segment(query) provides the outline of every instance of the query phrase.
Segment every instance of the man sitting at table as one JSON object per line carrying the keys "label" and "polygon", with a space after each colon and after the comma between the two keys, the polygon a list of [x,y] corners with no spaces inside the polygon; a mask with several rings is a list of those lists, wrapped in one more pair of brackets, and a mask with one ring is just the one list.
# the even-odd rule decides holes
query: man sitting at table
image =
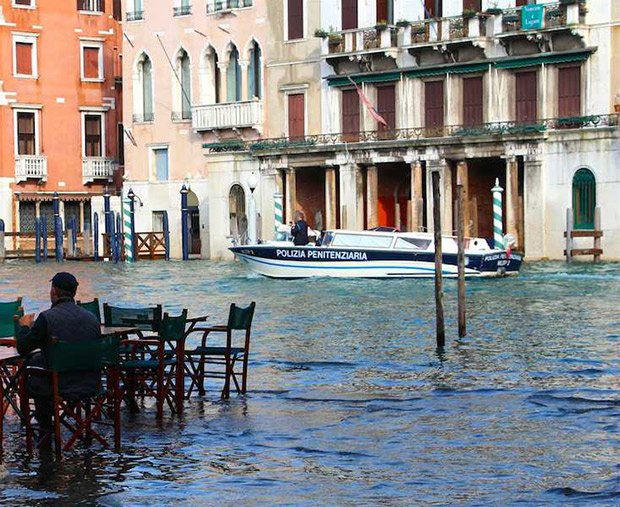
{"label": "man sitting at table", "polygon": [[[58,341],[73,343],[98,340],[101,338],[100,323],[93,314],[77,305],[74,299],[78,285],[77,279],[71,273],[59,272],[51,280],[50,300],[52,304],[51,308],[40,313],[35,321],[34,314],[26,314],[19,320],[20,328],[17,338],[17,350],[22,355],[29,355],[26,361],[28,366],[46,367],[46,351],[49,344]],[[40,428],[39,447],[49,447],[51,443],[53,409],[52,404],[53,395],[50,376],[45,374],[39,375],[33,374],[28,377],[27,389],[35,404],[35,416]],[[67,399],[78,399],[95,395],[100,389],[101,371],[79,371],[60,374],[60,394]]]}

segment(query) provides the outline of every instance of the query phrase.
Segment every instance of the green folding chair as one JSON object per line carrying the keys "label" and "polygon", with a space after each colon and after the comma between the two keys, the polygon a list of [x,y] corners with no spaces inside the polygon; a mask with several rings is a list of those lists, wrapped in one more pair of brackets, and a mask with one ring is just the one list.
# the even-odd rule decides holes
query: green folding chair
{"label": "green folding chair", "polygon": [[96,316],[99,322],[102,322],[101,316],[100,307],[98,298],[95,298],[91,301],[87,302],[77,301],[76,304]]}
{"label": "green folding chair", "polygon": [[20,317],[24,315],[22,304],[22,299],[20,296],[17,300],[8,302],[0,302],[0,345],[14,345],[14,342],[10,343],[6,340],[1,339],[7,339],[11,340],[15,338],[17,334],[17,325],[14,316]]}

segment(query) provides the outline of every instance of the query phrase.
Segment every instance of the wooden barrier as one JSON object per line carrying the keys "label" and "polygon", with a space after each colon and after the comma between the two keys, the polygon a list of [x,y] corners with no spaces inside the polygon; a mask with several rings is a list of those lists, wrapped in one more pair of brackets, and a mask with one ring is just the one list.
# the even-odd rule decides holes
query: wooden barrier
{"label": "wooden barrier", "polygon": [[156,259],[160,259],[165,258],[166,254],[165,236],[164,232],[137,232],[135,236],[137,258]]}
{"label": "wooden barrier", "polygon": [[[594,229],[579,229],[575,230],[573,227],[573,210],[567,207],[566,220],[566,231],[563,233],[566,240],[566,246],[564,253],[567,262],[571,262],[573,257],[580,256],[592,255],[594,262],[598,262],[603,252],[601,245],[601,238],[603,235],[601,228],[601,215],[600,208],[596,206],[594,216]],[[593,238],[593,248],[574,248],[574,238],[586,238],[588,237]]]}

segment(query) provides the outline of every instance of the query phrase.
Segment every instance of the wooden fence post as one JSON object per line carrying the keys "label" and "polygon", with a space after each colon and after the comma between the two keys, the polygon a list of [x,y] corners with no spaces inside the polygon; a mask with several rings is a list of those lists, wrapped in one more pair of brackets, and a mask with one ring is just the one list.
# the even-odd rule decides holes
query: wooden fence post
{"label": "wooden fence post", "polygon": [[566,213],[566,262],[570,263],[572,259],[573,237],[572,238],[573,224],[573,212],[571,208],[567,208]]}
{"label": "wooden fence post", "polygon": [[442,279],[442,246],[441,223],[440,196],[440,175],[438,171],[432,171],[433,208],[434,235],[435,251],[435,291],[436,313],[436,331],[437,347],[441,349],[445,346],[445,336],[444,313],[443,302]]}
{"label": "wooden fence post", "polygon": [[3,262],[5,258],[6,253],[5,252],[5,226],[4,222],[1,218],[0,221],[0,262]]}
{"label": "wooden fence post", "polygon": [[464,212],[463,186],[458,182],[456,187],[457,193],[456,205],[457,215],[457,245],[458,285],[457,289],[458,295],[458,334],[460,338],[466,336],[466,303],[465,298],[466,294],[465,287],[465,278],[464,231],[465,227],[464,218]]}
{"label": "wooden fence post", "polygon": [[[601,231],[601,207],[595,207],[594,220],[594,248],[596,252],[600,251],[601,247],[601,238],[599,234],[598,236],[598,231]],[[599,253],[595,253],[594,258],[594,262],[599,262],[601,257]]]}

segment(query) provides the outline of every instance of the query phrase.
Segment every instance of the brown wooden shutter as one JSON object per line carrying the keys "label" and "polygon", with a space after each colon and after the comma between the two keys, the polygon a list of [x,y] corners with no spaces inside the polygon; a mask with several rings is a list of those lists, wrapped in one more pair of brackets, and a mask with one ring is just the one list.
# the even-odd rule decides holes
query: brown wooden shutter
{"label": "brown wooden shutter", "polygon": [[100,49],[93,47],[83,47],[83,54],[84,78],[93,79],[99,79],[99,53]]}
{"label": "brown wooden shutter", "polygon": [[442,0],[424,0],[425,10],[425,19],[435,17],[439,17],[443,16],[443,4]]}
{"label": "brown wooden shutter", "polygon": [[515,74],[516,88],[516,121],[520,123],[529,123],[537,121],[537,75],[536,71],[524,71]]}
{"label": "brown wooden shutter", "polygon": [[477,12],[483,11],[482,10],[481,0],[464,0],[463,3],[463,10],[473,10]]}
{"label": "brown wooden shutter", "polygon": [[305,136],[305,99],[304,94],[290,94],[288,97],[288,132],[289,138],[300,138]]}
{"label": "brown wooden shutter", "polygon": [[19,112],[18,111],[17,116],[18,155],[32,155],[36,154],[35,145],[35,113]]}
{"label": "brown wooden shutter", "polygon": [[580,66],[574,66],[558,69],[558,82],[559,86],[558,95],[558,113],[560,117],[580,116],[581,112],[581,70]]}
{"label": "brown wooden shutter", "polygon": [[85,156],[90,157],[99,157],[103,156],[102,152],[101,125],[102,117],[98,115],[85,115]]}
{"label": "brown wooden shutter", "polygon": [[388,0],[376,0],[376,22],[378,23],[382,21],[388,21],[389,14],[388,11]]}
{"label": "brown wooden shutter", "polygon": [[342,30],[354,29],[358,27],[358,11],[357,0],[342,0]]}
{"label": "brown wooden shutter", "polygon": [[15,44],[16,56],[16,70],[17,74],[24,75],[33,75],[32,57],[33,43],[26,43],[18,42]]}
{"label": "brown wooden shutter", "polygon": [[518,7],[526,5],[528,5],[528,0],[517,0],[516,2],[516,6]]}
{"label": "brown wooden shutter", "polygon": [[468,126],[477,125],[481,125],[483,122],[483,77],[472,77],[470,78],[464,78],[462,90],[463,96],[463,124]]}
{"label": "brown wooden shutter", "polygon": [[342,129],[345,141],[355,141],[359,139],[360,110],[359,97],[356,89],[348,89],[342,91]]}
{"label": "brown wooden shutter", "polygon": [[396,116],[395,93],[395,84],[390,84],[377,87],[377,112],[385,119],[388,124],[387,128],[383,125],[378,125],[379,130],[393,130],[396,126]]}
{"label": "brown wooden shutter", "polygon": [[303,0],[288,0],[288,39],[290,40],[303,38]]}
{"label": "brown wooden shutter", "polygon": [[431,81],[425,82],[425,124],[426,128],[443,127],[444,123],[444,82],[443,81]]}

